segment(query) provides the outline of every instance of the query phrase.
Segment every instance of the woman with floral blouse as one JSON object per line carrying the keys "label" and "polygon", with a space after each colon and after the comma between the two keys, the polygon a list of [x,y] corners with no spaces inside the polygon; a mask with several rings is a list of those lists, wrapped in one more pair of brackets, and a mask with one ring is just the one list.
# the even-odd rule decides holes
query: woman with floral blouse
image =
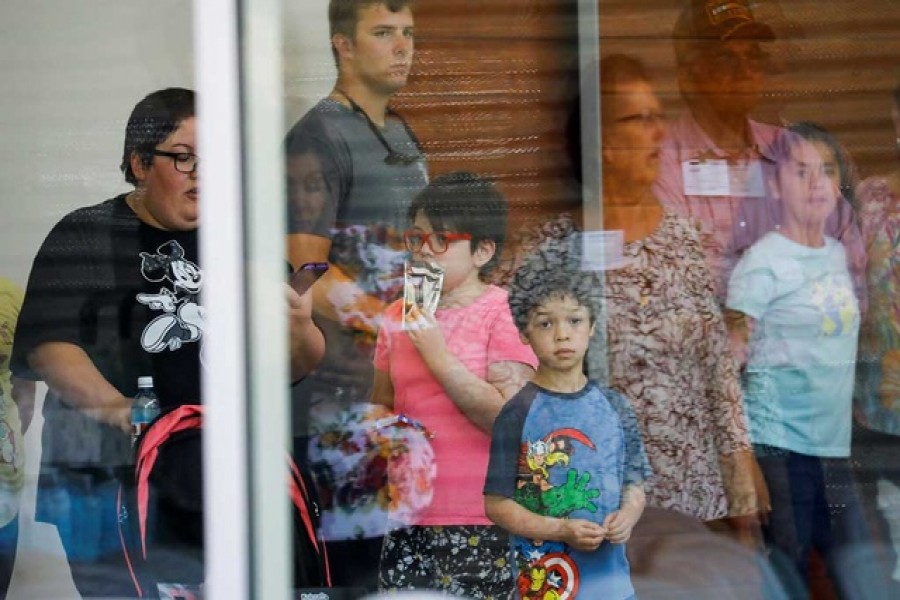
{"label": "woman with floral blouse", "polygon": [[754,544],[755,515],[768,504],[763,489],[758,500],[756,491],[760,484],[745,425],[737,368],[728,350],[727,334],[698,237],[696,225],[687,218],[667,212],[651,190],[659,168],[660,145],[665,134],[665,120],[659,102],[640,62],[619,54],[600,61],[602,125],[603,229],[624,231],[623,266],[606,269],[604,292],[607,310],[607,345],[610,385],[633,400],[654,474],[647,483],[647,505],[673,509],[704,521],[734,525],[743,541]]}

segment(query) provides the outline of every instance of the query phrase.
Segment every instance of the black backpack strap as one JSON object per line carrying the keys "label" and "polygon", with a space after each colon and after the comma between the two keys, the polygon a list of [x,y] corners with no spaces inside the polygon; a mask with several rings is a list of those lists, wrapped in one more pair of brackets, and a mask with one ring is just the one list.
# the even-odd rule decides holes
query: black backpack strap
{"label": "black backpack strap", "polygon": [[310,506],[313,506],[309,489],[300,470],[292,458],[288,454],[287,459],[290,470],[289,491],[292,502],[299,514],[306,533],[318,557],[323,571],[326,587],[332,587],[330,564],[325,543],[318,535],[316,530],[317,520],[310,512]]}

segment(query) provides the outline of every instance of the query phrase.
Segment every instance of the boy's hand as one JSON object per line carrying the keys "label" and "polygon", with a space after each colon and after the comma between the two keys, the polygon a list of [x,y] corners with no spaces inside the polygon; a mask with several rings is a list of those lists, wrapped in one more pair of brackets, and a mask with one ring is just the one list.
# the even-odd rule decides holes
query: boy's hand
{"label": "boy's hand", "polygon": [[635,525],[643,512],[641,507],[629,506],[623,506],[620,510],[610,513],[604,520],[603,525],[606,530],[606,538],[612,543],[618,544],[627,542]]}
{"label": "boy's hand", "polygon": [[593,551],[597,549],[604,539],[607,533],[605,528],[593,522],[581,519],[564,519],[562,522],[563,531],[560,540],[580,551]]}

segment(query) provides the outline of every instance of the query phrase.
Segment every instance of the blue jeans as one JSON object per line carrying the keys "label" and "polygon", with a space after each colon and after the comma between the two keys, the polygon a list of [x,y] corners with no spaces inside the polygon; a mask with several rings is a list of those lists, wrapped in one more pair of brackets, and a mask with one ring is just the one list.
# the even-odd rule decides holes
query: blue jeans
{"label": "blue jeans", "polygon": [[11,522],[0,529],[0,598],[5,598],[8,590],[14,566],[18,539],[19,528],[18,526],[19,516],[16,515]]}
{"label": "blue jeans", "polygon": [[811,551],[815,549],[822,557],[837,591],[843,599],[884,598],[886,575],[881,561],[874,559],[876,551],[863,514],[849,460],[840,458],[825,458],[801,454],[783,449],[757,445],[754,449],[768,487],[772,509],[763,532],[774,568],[792,597],[806,598],[806,583]]}

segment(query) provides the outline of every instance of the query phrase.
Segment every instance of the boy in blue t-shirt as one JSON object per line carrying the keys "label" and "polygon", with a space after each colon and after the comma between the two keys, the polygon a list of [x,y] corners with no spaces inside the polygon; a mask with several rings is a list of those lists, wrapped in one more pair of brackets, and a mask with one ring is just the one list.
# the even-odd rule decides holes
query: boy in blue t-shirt
{"label": "boy in blue t-shirt", "polygon": [[494,422],[489,465],[484,491],[487,517],[510,532],[517,598],[548,600],[579,598],[627,599],[634,596],[624,544],[643,511],[645,500],[642,482],[651,474],[629,400],[617,392],[597,386],[584,375],[584,359],[594,327],[595,313],[591,299],[592,276],[579,272],[575,248],[580,248],[579,238],[545,241],[516,273],[509,289],[509,305],[524,342],[530,344],[540,363],[534,379],[506,404]]}

